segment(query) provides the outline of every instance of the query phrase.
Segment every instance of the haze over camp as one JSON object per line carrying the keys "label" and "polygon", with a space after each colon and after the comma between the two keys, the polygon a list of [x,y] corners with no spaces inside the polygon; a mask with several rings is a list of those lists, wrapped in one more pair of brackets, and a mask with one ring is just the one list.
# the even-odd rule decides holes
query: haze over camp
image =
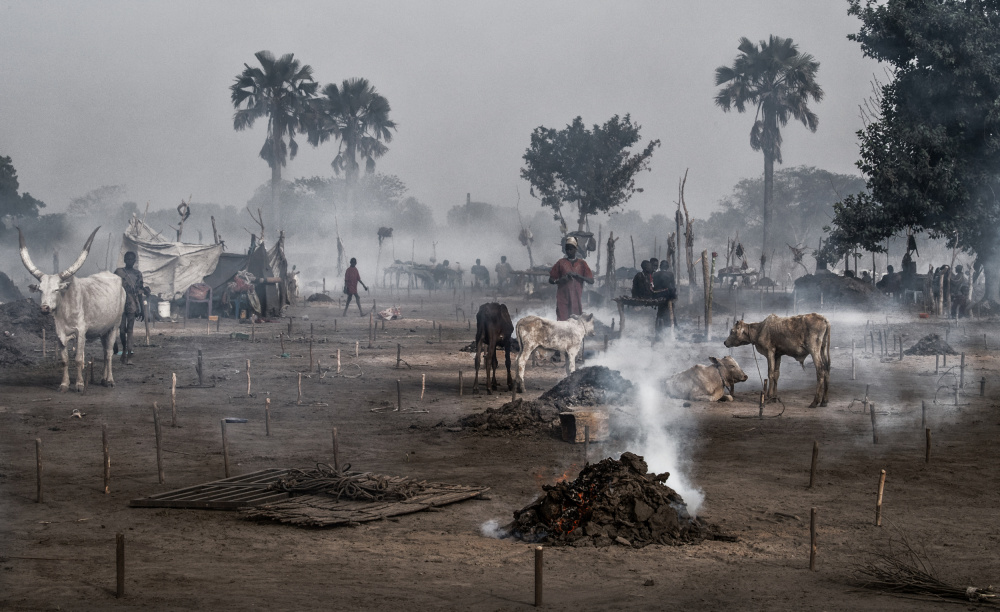
{"label": "haze over camp", "polygon": [[632,2],[226,3],[0,2],[0,293],[0,608],[7,609],[508,609],[937,609],[942,602],[994,606],[1000,561],[983,545],[995,539],[1000,328],[1000,125],[1000,5],[979,1]]}

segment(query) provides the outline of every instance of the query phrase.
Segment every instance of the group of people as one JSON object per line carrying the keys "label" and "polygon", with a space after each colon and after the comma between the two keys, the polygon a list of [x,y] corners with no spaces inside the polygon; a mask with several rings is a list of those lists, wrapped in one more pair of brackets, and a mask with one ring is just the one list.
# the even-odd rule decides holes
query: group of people
{"label": "group of people", "polygon": [[[512,278],[514,272],[512,266],[507,261],[507,256],[501,256],[500,262],[496,264],[494,269],[496,276],[496,286],[502,289],[508,286]],[[482,264],[480,259],[476,259],[476,264],[472,266],[470,271],[473,277],[474,286],[490,286],[491,282],[490,273],[487,267]]]}
{"label": "group of people", "polygon": [[640,271],[636,273],[632,283],[632,297],[638,299],[660,299],[673,300],[677,297],[675,277],[667,260],[661,261],[654,257],[647,260],[642,261],[640,265]]}

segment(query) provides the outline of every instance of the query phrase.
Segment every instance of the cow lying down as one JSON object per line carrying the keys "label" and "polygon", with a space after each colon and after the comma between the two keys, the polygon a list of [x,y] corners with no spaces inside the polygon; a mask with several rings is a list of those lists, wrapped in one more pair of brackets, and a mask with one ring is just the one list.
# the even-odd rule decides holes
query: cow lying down
{"label": "cow lying down", "polygon": [[594,334],[593,313],[584,315],[572,315],[568,321],[554,321],[531,315],[521,318],[516,325],[516,333],[521,349],[517,359],[517,374],[515,380],[518,392],[524,393],[523,383],[525,368],[535,348],[541,348],[560,351],[566,354],[566,368],[567,376],[575,370],[575,359],[582,349],[584,336]]}
{"label": "cow lying down", "polygon": [[742,370],[734,358],[725,355],[721,360],[714,357],[709,358],[712,365],[696,365],[665,380],[666,393],[673,397],[696,401],[734,401],[731,393],[736,383],[746,381],[748,377]]}

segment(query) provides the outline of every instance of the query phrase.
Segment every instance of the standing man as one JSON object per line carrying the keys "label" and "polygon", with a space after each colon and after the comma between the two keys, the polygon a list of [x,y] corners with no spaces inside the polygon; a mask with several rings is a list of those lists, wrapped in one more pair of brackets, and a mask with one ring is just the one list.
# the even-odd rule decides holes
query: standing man
{"label": "standing man", "polygon": [[360,305],[360,299],[358,295],[357,285],[360,283],[367,293],[369,288],[361,281],[359,272],[356,266],[356,258],[351,257],[349,267],[345,273],[344,290],[343,291],[347,296],[347,301],[345,307],[344,316],[346,316],[352,297],[356,301],[359,311],[359,316],[363,316],[363,312]]}
{"label": "standing man", "polygon": [[564,249],[566,256],[558,261],[551,269],[549,283],[558,285],[556,297],[557,320],[562,321],[568,320],[574,314],[578,315],[582,314],[582,293],[583,283],[593,284],[594,280],[592,272],[585,261],[577,258],[577,240],[573,236],[565,239]]}
{"label": "standing man", "polygon": [[137,260],[137,253],[130,251],[124,255],[125,268],[116,268],[114,273],[122,279],[122,283],[126,296],[125,306],[120,325],[120,337],[122,344],[121,364],[132,365],[133,344],[132,338],[135,319],[143,320],[144,315],[142,305],[143,296],[149,295],[150,289],[144,285],[142,273],[134,267]]}
{"label": "standing man", "polygon": [[500,263],[496,264],[495,269],[497,280],[497,284],[501,289],[506,288],[510,281],[513,271],[513,267],[507,262],[507,258],[504,254],[501,258]]}
{"label": "standing man", "polygon": [[481,260],[476,258],[476,263],[470,270],[474,280],[475,286],[479,286],[480,283],[488,287],[490,283],[489,271],[485,266],[481,265]]}

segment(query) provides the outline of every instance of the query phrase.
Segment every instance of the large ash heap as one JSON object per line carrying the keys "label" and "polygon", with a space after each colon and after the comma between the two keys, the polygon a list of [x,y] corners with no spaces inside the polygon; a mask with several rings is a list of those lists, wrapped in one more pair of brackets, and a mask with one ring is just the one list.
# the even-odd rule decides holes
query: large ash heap
{"label": "large ash heap", "polygon": [[542,486],[545,494],[527,506],[514,512],[514,521],[504,528],[506,535],[529,541],[561,545],[609,547],[613,543],[638,548],[654,543],[676,545],[710,539],[733,541],[733,537],[719,534],[717,528],[689,515],[686,504],[679,494],[664,484],[670,474],[650,474],[643,457],[625,451],[618,460],[608,458],[583,468],[576,480]]}

